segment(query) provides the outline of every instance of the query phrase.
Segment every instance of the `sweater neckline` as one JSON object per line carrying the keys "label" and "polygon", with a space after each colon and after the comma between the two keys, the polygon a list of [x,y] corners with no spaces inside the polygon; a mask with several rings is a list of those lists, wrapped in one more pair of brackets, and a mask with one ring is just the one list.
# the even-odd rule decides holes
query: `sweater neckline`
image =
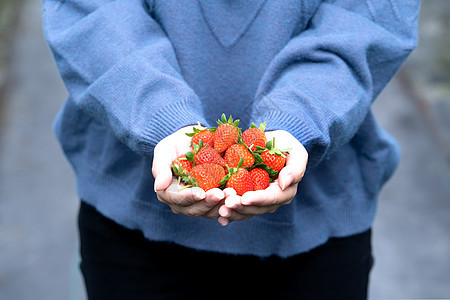
{"label": "sweater neckline", "polygon": [[210,30],[219,43],[225,48],[230,47],[237,43],[246,32],[255,19],[262,8],[266,0],[231,0],[226,1],[220,0],[198,0],[202,14]]}

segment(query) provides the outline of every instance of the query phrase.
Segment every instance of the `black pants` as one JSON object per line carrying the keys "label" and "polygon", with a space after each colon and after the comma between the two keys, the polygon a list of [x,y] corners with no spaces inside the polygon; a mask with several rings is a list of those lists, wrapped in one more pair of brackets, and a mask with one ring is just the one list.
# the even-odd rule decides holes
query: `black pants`
{"label": "black pants", "polygon": [[79,227],[82,263],[81,268],[90,300],[106,299],[273,299],[366,299],[369,273],[372,266],[371,243],[371,231],[345,238],[332,238],[324,245],[307,253],[284,259],[273,257],[262,259],[252,256],[230,255],[199,251],[168,243],[147,241],[140,231],[129,230],[102,216],[93,207],[82,202],[79,214]]}

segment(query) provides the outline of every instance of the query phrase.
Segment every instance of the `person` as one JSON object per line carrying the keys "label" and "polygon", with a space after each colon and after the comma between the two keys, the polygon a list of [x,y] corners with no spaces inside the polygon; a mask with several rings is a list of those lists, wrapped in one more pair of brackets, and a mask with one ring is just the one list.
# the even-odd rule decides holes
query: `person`
{"label": "person", "polygon": [[[392,174],[399,160],[399,151],[394,139],[379,126],[371,111],[371,104],[416,45],[419,1],[381,0],[266,1],[262,0],[195,0],[172,1],[150,0],[43,0],[43,23],[44,33],[69,95],[55,122],[55,133],[76,174],[78,195],[81,199],[79,218],[81,265],[89,299],[183,299],[256,297],[274,299],[363,299],[367,297],[369,275],[372,265],[371,232],[379,190]],[[241,127],[267,122],[266,133],[269,138],[275,137],[279,148],[291,148],[286,166],[269,188],[238,196],[232,189],[204,191],[198,188],[178,190],[170,169],[171,160],[188,149],[189,139],[185,134],[198,122],[207,127],[213,126],[222,113],[241,119]]]}

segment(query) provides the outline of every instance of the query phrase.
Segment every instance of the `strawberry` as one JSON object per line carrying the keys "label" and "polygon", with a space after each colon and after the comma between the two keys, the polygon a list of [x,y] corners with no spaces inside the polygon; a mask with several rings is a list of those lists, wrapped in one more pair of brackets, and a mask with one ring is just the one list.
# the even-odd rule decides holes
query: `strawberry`
{"label": "strawberry", "polygon": [[273,153],[272,154],[270,150],[265,150],[262,154],[261,152],[261,157],[266,165],[274,170],[278,172],[284,167],[286,159],[286,155],[282,153],[281,155]]}
{"label": "strawberry", "polygon": [[190,176],[185,176],[182,180],[190,184],[188,186],[197,186],[201,188],[205,191],[207,191],[213,188],[219,188],[221,180],[225,177],[225,172],[224,168],[219,165],[212,163],[206,163],[204,164],[198,165],[193,168],[190,173]]}
{"label": "strawberry", "polygon": [[173,171],[176,176],[183,176],[189,174],[193,166],[193,162],[192,162],[187,159],[185,154],[183,154],[176,158],[172,163],[172,167]]}
{"label": "strawberry", "polygon": [[244,143],[253,151],[257,150],[256,146],[265,147],[267,141],[266,138],[264,131],[266,126],[266,122],[261,123],[258,129],[255,124],[252,122],[251,124],[251,128],[248,129],[243,132],[242,137]]}
{"label": "strawberry", "polygon": [[236,172],[231,173],[230,171],[231,176],[229,178],[226,184],[227,189],[228,188],[232,188],[236,191],[237,195],[242,196],[245,192],[249,191],[253,191],[253,182],[252,178],[247,170],[243,168],[238,168]]}
{"label": "strawberry", "polygon": [[273,170],[277,172],[278,172],[285,166],[286,160],[286,154],[288,154],[289,149],[287,150],[281,150],[277,148],[275,148],[275,138],[273,138],[273,141],[270,141],[266,143],[267,150],[265,150],[259,155],[262,159],[264,164]]}
{"label": "strawberry", "polygon": [[243,160],[243,167],[250,167],[254,164],[255,160],[255,159],[251,152],[244,145],[240,144],[232,144],[226,151],[224,156],[226,163],[229,167],[237,167],[239,162],[242,157]]}
{"label": "strawberry", "polygon": [[247,170],[241,167],[244,161],[241,157],[237,166],[238,167],[227,167],[228,171],[227,175],[224,177],[220,183],[220,185],[225,185],[225,187],[234,189],[238,195],[242,196],[245,192],[249,191],[253,191],[253,182],[252,178]]}
{"label": "strawberry", "polygon": [[196,165],[199,165],[207,163],[214,163],[219,165],[223,167],[226,165],[225,161],[215,148],[214,150],[214,148],[207,146],[203,146],[195,155],[195,156],[194,160]]}
{"label": "strawberry", "polygon": [[214,138],[214,148],[220,153],[224,152],[227,148],[234,144],[238,141],[240,132],[240,128],[238,128],[239,120],[233,121],[231,115],[227,121],[225,114],[222,114],[221,120],[217,121],[218,126],[215,131]]}
{"label": "strawberry", "polygon": [[200,139],[204,141],[203,142],[204,146],[208,146],[208,145],[212,147],[214,146],[214,133],[209,130],[208,128],[197,133],[192,137],[192,141],[191,144],[199,144]]}
{"label": "strawberry", "polygon": [[191,144],[192,147],[195,144],[199,145],[200,144],[200,140],[202,140],[204,145],[208,145],[212,147],[214,144],[214,132],[215,128],[210,129],[206,129],[206,128],[201,126],[200,122],[198,122],[198,129],[197,127],[193,127],[193,132],[189,133],[186,133],[187,136],[192,137]]}
{"label": "strawberry", "polygon": [[252,178],[253,184],[253,190],[263,190],[267,188],[270,184],[270,180],[268,172],[260,168],[253,168],[249,173],[250,177]]}

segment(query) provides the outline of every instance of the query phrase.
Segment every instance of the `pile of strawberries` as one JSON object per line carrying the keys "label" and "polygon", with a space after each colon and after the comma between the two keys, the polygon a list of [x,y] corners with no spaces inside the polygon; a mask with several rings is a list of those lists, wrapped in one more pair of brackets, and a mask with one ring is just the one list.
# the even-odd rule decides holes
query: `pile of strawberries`
{"label": "pile of strawberries", "polygon": [[187,187],[199,187],[206,191],[213,188],[232,188],[241,196],[248,191],[262,190],[268,187],[270,183],[277,178],[279,172],[285,165],[288,150],[282,150],[275,148],[275,140],[267,141],[264,131],[266,125],[264,121],[258,128],[252,123],[250,128],[242,132],[238,126],[239,120],[233,121],[231,115],[227,121],[226,115],[222,114],[221,120],[217,121],[218,127],[203,129],[194,128],[194,132],[186,134],[192,138],[192,150],[176,158],[172,163],[172,169],[179,182],[183,181]]}

